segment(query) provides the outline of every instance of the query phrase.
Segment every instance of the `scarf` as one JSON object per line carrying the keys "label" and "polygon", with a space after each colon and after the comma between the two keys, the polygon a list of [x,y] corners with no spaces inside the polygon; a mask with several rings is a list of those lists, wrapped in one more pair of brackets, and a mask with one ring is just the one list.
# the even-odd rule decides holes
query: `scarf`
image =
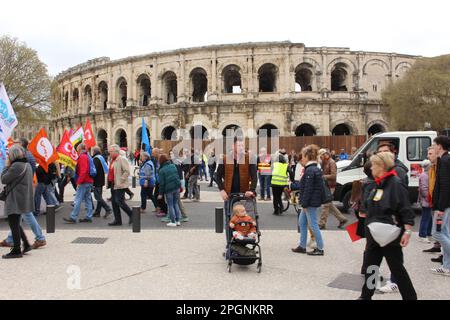
{"label": "scarf", "polygon": [[387,172],[380,177],[375,179],[375,181],[378,186],[382,184],[381,183],[389,177],[394,176],[398,176],[394,169],[391,169],[393,170]]}

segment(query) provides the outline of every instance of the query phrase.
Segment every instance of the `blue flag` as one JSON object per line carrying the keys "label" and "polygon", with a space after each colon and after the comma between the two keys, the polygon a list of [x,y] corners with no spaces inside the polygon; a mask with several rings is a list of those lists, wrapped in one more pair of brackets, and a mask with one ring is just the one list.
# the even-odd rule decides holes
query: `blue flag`
{"label": "blue flag", "polygon": [[150,145],[149,137],[147,134],[147,128],[145,123],[144,118],[142,118],[142,122],[141,135],[142,135],[141,142],[141,149],[145,150],[147,152],[151,155],[152,149]]}

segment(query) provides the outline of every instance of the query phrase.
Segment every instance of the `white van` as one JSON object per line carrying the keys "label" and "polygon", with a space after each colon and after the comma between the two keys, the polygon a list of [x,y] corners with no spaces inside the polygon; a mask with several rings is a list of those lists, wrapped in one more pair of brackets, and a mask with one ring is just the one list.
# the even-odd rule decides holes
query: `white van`
{"label": "white van", "polygon": [[334,199],[343,203],[343,210],[347,211],[349,207],[349,201],[351,196],[352,182],[356,180],[364,179],[365,175],[363,169],[364,164],[367,160],[369,155],[375,152],[380,141],[387,141],[393,143],[398,151],[398,159],[403,162],[408,169],[410,199],[412,204],[417,201],[418,189],[418,177],[422,170],[420,163],[427,158],[427,150],[431,145],[434,139],[438,134],[434,131],[401,131],[399,132],[390,132],[380,133],[373,136],[360,147],[352,156],[352,161],[343,163],[337,162],[337,185],[334,195]]}

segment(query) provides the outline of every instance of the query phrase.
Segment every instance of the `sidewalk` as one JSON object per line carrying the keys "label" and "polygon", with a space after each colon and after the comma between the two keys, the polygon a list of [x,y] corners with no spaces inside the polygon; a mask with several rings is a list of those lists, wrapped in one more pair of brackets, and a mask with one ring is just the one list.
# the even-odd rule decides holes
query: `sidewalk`
{"label": "sidewalk", "polygon": [[[47,235],[48,247],[32,251],[22,259],[0,261],[0,271],[3,287],[9,289],[0,291],[0,299],[287,299],[356,299],[359,295],[359,285],[353,290],[332,288],[328,285],[344,274],[357,282],[362,279],[359,273],[364,242],[351,243],[346,232],[323,231],[326,248],[325,257],[313,257],[292,253],[290,249],[297,245],[298,235],[296,231],[262,231],[261,243],[263,262],[262,274],[257,274],[255,265],[245,267],[233,265],[231,274],[226,271],[226,263],[222,255],[225,245],[225,235],[206,230],[146,230],[141,233],[134,234],[129,230],[59,230],[54,234]],[[450,278],[431,274],[428,269],[438,266],[429,260],[433,255],[421,253],[428,245],[419,243],[414,233],[410,245],[405,251],[405,262],[420,299],[447,299],[450,291]],[[70,243],[78,237],[103,237],[108,238],[104,244],[76,244]],[[73,272],[79,267],[81,274],[81,289],[68,289],[68,283],[73,283]],[[376,295],[374,299],[401,299],[399,294]],[[390,273],[385,264],[382,273],[386,276]],[[1,248],[0,253],[4,254],[8,250]]]}

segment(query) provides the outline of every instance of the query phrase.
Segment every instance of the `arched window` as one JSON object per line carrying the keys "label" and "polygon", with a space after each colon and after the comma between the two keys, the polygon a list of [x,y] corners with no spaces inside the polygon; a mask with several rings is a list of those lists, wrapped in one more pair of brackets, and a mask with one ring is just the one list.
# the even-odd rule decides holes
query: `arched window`
{"label": "arched window", "polygon": [[[296,87],[296,92],[303,91],[312,91],[312,80],[313,74],[311,70],[312,66],[306,63],[301,63],[295,70],[295,83],[299,85],[297,86]],[[300,90],[298,91],[298,87],[300,87]]]}
{"label": "arched window", "polygon": [[87,85],[84,90],[84,96],[85,106],[88,113],[91,111],[92,99],[92,90],[90,85]]}
{"label": "arched window", "polygon": [[127,83],[125,79],[124,78],[120,78],[117,83],[118,93],[119,108],[125,108],[127,103]]}
{"label": "arched window", "polygon": [[119,145],[122,149],[122,147],[127,148],[127,134],[125,130],[121,129],[118,129],[115,135],[115,140],[117,145]]}
{"label": "arched window", "polygon": [[[145,150],[147,148],[141,145],[142,141],[142,127],[138,129],[136,133],[136,148],[140,150],[144,149]],[[148,128],[146,128],[147,138],[148,136],[148,141],[150,141],[150,133]]]}
{"label": "arched window", "polygon": [[106,82],[105,81],[101,81],[99,84],[98,89],[101,107],[105,110],[107,109],[108,95],[108,86]]}
{"label": "arched window", "polygon": [[201,68],[196,68],[190,73],[191,84],[192,98],[193,102],[205,102],[207,99],[207,89],[208,85],[207,74],[205,70]]}
{"label": "arched window", "polygon": [[66,92],[64,98],[64,108],[67,112],[69,99],[69,94],[70,93]]}
{"label": "arched window", "polygon": [[373,124],[368,130],[368,135],[371,136],[378,133],[384,132],[385,130],[383,126],[379,124]]}
{"label": "arched window", "polygon": [[269,137],[267,138],[279,136],[279,129],[275,126],[271,124],[265,124],[258,129],[258,136],[265,137]]}
{"label": "arched window", "polygon": [[233,124],[229,124],[231,125],[228,125],[223,129],[222,134],[223,137],[228,137],[228,138],[236,136],[239,137],[243,137],[243,132],[241,127],[237,125]]}
{"label": "arched window", "polygon": [[209,139],[209,134],[207,129],[206,128],[206,127],[200,125],[196,125],[196,126],[191,127],[190,131],[191,139],[200,139],[205,140]]}
{"label": "arched window", "polygon": [[336,126],[335,126],[333,130],[332,131],[332,135],[337,135],[335,136],[342,135],[351,135],[351,131],[349,126],[345,124],[340,124]]}
{"label": "arched window", "polygon": [[240,69],[238,66],[234,65],[228,65],[223,69],[222,73],[224,93],[241,93],[242,91],[242,87]]}
{"label": "arched window", "polygon": [[101,130],[98,130],[97,138],[97,142],[99,146],[102,150],[103,152],[107,150],[108,146],[107,137],[107,132],[103,129],[99,129]]}
{"label": "arched window", "polygon": [[137,83],[139,90],[138,94],[139,96],[139,106],[148,106],[151,95],[151,84],[150,79],[147,74],[142,74],[138,77],[137,82]]}
{"label": "arched window", "polygon": [[260,92],[276,92],[277,68],[274,64],[268,63],[261,66],[258,71],[259,91]]}
{"label": "arched window", "polygon": [[308,124],[301,124],[296,128],[295,133],[296,136],[314,136],[316,135],[316,131],[314,127],[312,125]]}
{"label": "arched window", "polygon": [[76,114],[77,112],[78,114],[79,106],[79,92],[78,88],[77,88],[73,90],[72,95],[72,100],[73,104],[72,106]]}
{"label": "arched window", "polygon": [[337,63],[333,68],[332,72],[331,73],[331,90],[334,91],[348,91],[348,75],[347,70],[346,72],[347,66],[343,63]]}
{"label": "arched window", "polygon": [[168,104],[172,104],[177,102],[177,77],[174,72],[170,71],[167,71],[162,78],[163,86],[163,93],[164,101]]}
{"label": "arched window", "polygon": [[161,139],[164,140],[177,140],[177,132],[174,126],[168,126],[164,128],[161,133]]}

